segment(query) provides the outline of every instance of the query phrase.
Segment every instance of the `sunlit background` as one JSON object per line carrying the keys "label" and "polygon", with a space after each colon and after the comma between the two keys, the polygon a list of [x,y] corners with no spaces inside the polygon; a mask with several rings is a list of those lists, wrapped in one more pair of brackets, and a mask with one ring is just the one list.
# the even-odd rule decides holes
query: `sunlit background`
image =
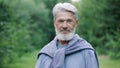
{"label": "sunlit background", "polygon": [[120,4],[120,0],[0,0],[0,68],[34,68],[37,58],[37,54],[42,47],[52,40],[55,36],[54,28],[53,26],[53,22],[52,9],[55,4],[59,2],[70,2],[75,5],[78,9],[79,24],[76,33],[78,34],[92,44],[93,46],[96,50],[99,57],[100,67],[101,68],[120,68]]}
{"label": "sunlit background", "polygon": [[72,0],[72,2],[78,2],[82,0],[80,0]]}

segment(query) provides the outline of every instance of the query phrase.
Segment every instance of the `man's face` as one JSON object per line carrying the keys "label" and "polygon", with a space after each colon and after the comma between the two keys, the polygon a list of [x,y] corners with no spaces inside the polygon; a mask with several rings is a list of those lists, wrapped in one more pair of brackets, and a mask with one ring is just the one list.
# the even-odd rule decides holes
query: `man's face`
{"label": "man's face", "polygon": [[56,15],[54,22],[54,24],[56,32],[57,35],[61,35],[58,37],[62,37],[62,39],[60,38],[62,40],[69,40],[73,37],[70,36],[73,36],[75,32],[76,27],[78,22],[79,21],[75,19],[73,13],[69,12],[58,12]]}

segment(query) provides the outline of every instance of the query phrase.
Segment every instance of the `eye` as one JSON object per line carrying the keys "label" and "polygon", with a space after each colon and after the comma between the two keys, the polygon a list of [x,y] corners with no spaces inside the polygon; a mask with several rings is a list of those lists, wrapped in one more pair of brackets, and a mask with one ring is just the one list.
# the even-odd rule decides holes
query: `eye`
{"label": "eye", "polygon": [[68,19],[67,22],[69,23],[74,22],[70,19]]}
{"label": "eye", "polygon": [[64,22],[64,20],[58,20],[58,23],[60,23]]}

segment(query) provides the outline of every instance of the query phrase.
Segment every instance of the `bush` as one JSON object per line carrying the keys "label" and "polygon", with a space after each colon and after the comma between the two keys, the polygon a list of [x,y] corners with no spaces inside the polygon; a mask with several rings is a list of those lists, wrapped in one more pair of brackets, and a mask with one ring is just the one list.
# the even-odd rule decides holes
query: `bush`
{"label": "bush", "polygon": [[120,9],[120,4],[118,4],[120,1],[118,0],[98,0],[100,1],[96,0],[83,0],[79,2],[80,3],[75,5],[78,7],[79,13],[79,23],[77,31],[78,34],[88,40],[93,46],[94,47],[95,47],[100,54],[105,54],[109,55],[113,58],[120,59],[120,45],[119,47],[120,38],[119,40],[120,34],[119,35],[120,31],[120,23],[119,25],[120,19],[119,21],[120,15],[119,11]]}

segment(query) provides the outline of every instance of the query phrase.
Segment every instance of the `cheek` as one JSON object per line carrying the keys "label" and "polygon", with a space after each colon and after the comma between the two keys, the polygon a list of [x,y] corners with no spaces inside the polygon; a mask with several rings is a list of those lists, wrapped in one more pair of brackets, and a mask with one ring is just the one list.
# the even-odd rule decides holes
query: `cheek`
{"label": "cheek", "polygon": [[54,27],[57,29],[61,28],[60,27],[60,25],[55,23],[54,22]]}
{"label": "cheek", "polygon": [[77,23],[74,23],[73,26],[75,29],[77,27]]}
{"label": "cheek", "polygon": [[75,24],[71,24],[69,27],[72,29],[73,29],[77,26]]}

